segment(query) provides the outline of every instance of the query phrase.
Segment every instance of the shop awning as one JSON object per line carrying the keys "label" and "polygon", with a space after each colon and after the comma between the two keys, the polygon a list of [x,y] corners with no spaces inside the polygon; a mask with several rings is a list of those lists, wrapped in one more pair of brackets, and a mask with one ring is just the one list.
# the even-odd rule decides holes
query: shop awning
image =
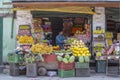
{"label": "shop awning", "polygon": [[66,7],[54,7],[56,8],[52,7],[46,7],[48,8],[44,7],[46,8],[42,7],[44,8],[35,7],[23,8],[13,8],[12,10],[16,11],[17,10],[24,10],[37,11],[45,11],[56,12],[60,12],[73,13],[78,13],[91,14],[95,14],[95,11],[94,13],[90,7],[86,7],[72,6],[68,6]]}

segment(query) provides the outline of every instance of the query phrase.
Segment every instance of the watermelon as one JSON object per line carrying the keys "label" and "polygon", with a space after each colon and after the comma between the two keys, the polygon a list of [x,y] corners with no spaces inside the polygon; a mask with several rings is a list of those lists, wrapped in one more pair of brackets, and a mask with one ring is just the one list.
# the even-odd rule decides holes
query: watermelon
{"label": "watermelon", "polygon": [[72,63],[75,61],[75,57],[73,56],[72,55],[69,59],[69,62]]}

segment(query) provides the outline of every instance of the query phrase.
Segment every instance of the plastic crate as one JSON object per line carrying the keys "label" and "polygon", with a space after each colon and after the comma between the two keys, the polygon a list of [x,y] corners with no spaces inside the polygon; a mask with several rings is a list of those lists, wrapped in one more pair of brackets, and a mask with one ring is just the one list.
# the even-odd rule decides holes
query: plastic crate
{"label": "plastic crate", "polygon": [[58,70],[58,76],[63,78],[70,77],[74,77],[75,75],[75,70],[74,69],[72,70]]}
{"label": "plastic crate", "polygon": [[10,75],[13,76],[19,76],[19,64],[14,63],[10,63]]}
{"label": "plastic crate", "polygon": [[57,56],[54,54],[44,54],[43,57],[44,58],[44,62],[57,62]]}
{"label": "plastic crate", "polygon": [[75,64],[75,68],[89,68],[89,63],[82,63],[76,62]]}
{"label": "plastic crate", "polygon": [[28,63],[26,66],[26,76],[29,77],[37,77],[37,64],[35,63]]}
{"label": "plastic crate", "polygon": [[76,71],[75,75],[76,73],[76,77],[90,77],[90,69],[88,68],[77,68]]}
{"label": "plastic crate", "polygon": [[75,63],[69,63],[59,62],[58,65],[58,69],[67,70],[71,70],[75,68]]}
{"label": "plastic crate", "polygon": [[106,71],[106,60],[97,60],[96,65],[96,72],[101,73],[105,73]]}
{"label": "plastic crate", "polygon": [[23,61],[23,56],[20,54],[12,53],[14,54],[8,54],[7,62],[8,61],[10,63],[18,63]]}

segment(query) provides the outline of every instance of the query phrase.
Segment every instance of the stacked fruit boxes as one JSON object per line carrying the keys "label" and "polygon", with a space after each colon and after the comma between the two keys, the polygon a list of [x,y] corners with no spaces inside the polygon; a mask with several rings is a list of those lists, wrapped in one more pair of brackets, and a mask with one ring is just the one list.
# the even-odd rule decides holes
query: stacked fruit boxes
{"label": "stacked fruit boxes", "polygon": [[76,77],[89,77],[90,76],[90,72],[89,63],[83,63],[77,62],[75,63],[76,73]]}
{"label": "stacked fruit boxes", "polygon": [[58,65],[58,76],[61,77],[65,78],[66,77],[74,77],[75,75],[75,66],[74,68],[75,64],[73,63],[69,63],[59,62]]}

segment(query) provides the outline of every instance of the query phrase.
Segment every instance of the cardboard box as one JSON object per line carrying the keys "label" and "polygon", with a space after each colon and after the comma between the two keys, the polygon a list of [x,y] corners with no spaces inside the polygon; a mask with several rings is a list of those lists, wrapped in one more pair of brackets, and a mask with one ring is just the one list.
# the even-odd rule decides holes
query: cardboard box
{"label": "cardboard box", "polygon": [[117,33],[117,40],[120,40],[120,33]]}

